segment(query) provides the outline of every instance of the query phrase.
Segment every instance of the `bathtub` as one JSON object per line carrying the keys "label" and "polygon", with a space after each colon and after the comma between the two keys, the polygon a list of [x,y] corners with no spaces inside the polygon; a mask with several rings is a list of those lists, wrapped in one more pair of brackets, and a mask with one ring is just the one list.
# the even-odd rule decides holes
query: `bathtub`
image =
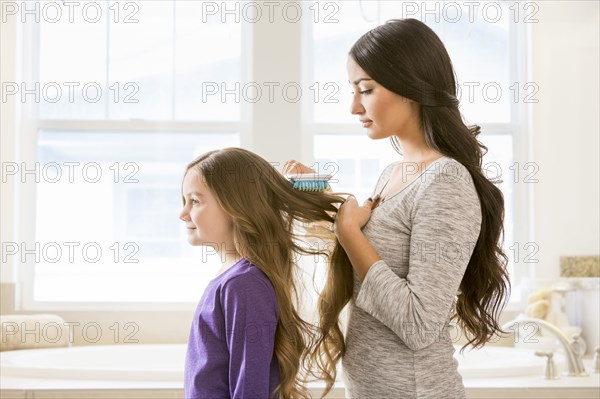
{"label": "bathtub", "polygon": [[[151,397],[177,398],[182,396],[183,369],[186,344],[158,344],[154,345],[130,344],[129,345],[83,346],[60,348],[9,351],[0,353],[2,397],[14,397],[21,391],[23,399],[36,396],[27,396],[27,391],[40,391],[46,385],[61,398],[59,392],[69,390],[68,386],[81,390],[87,388],[89,392],[105,390],[97,396],[80,396],[85,397],[107,397],[106,388],[126,389],[128,397],[133,397],[136,388],[155,392],[161,391],[165,394]],[[564,396],[522,396],[527,397],[573,397],[574,389],[591,388],[590,396],[580,389],[576,392],[577,397],[596,397],[600,386],[600,376],[594,373],[588,378],[572,378],[564,377],[557,381],[546,381],[541,379],[545,358],[534,356],[533,350],[489,346],[479,350],[466,351],[462,354],[456,351],[455,355],[469,397],[494,397],[485,392],[492,390],[500,396],[509,394],[513,397],[517,391],[503,392],[498,388],[513,389],[508,385],[517,383],[517,387],[530,394],[537,389],[547,389],[555,395],[563,388]],[[327,398],[344,398],[343,382]],[[557,366],[561,369],[563,362],[562,356],[556,355]],[[320,384],[316,384],[311,390],[318,392]],[[13,396],[8,396],[9,390]],[[45,394],[44,398],[51,397]]]}
{"label": "bathtub", "polygon": [[[1,357],[2,375],[27,378],[82,379],[156,381],[183,381],[183,367],[186,348],[184,344],[156,345],[128,344],[130,345],[83,346],[74,347],[15,351],[4,352]],[[487,347],[480,350],[466,351],[462,354],[455,352],[455,357],[459,362],[459,370],[464,379],[519,376],[540,373],[544,362],[529,350],[497,347]]]}

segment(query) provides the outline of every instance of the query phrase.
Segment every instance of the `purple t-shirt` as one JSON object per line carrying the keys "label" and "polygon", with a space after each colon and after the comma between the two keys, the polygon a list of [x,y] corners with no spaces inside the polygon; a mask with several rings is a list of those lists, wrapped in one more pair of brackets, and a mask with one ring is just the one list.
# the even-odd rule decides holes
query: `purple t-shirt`
{"label": "purple t-shirt", "polygon": [[279,366],[274,353],[274,339],[278,318],[278,308],[276,296],[272,284],[263,272],[247,260],[243,258],[209,283],[199,303],[192,323],[185,362],[184,391],[184,399],[219,399],[223,398],[268,399],[280,380]]}

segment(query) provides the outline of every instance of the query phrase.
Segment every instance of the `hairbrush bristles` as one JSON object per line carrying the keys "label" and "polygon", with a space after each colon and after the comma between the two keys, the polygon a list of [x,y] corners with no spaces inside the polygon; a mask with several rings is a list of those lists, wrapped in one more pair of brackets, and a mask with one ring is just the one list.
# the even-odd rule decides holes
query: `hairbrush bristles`
{"label": "hairbrush bristles", "polygon": [[329,186],[328,181],[292,181],[293,184],[293,188],[298,190],[312,192],[322,192],[326,190]]}
{"label": "hairbrush bristles", "polygon": [[299,190],[309,192],[323,192],[330,188],[328,181],[331,179],[331,175],[322,175],[311,173],[307,174],[300,174],[287,177],[293,185],[293,188]]}

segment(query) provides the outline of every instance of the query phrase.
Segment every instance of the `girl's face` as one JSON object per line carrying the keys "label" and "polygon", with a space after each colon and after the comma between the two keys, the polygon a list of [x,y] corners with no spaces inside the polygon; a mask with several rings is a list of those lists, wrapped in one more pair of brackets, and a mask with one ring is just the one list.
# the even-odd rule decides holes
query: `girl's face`
{"label": "girl's face", "polygon": [[388,138],[396,134],[400,139],[420,133],[419,107],[417,103],[401,96],[385,88],[370,77],[356,62],[353,58],[349,55],[347,65],[349,81],[354,89],[350,112],[354,115],[358,115],[363,127],[368,128],[367,133],[370,138],[375,139]]}
{"label": "girl's face", "polygon": [[218,252],[225,249],[230,250],[233,248],[233,242],[232,221],[230,217],[222,208],[214,195],[204,182],[202,176],[194,170],[189,170],[185,175],[182,187],[182,192],[184,200],[184,206],[180,214],[180,219],[186,223],[188,238],[188,242],[192,245],[197,246],[204,245],[213,247]]}

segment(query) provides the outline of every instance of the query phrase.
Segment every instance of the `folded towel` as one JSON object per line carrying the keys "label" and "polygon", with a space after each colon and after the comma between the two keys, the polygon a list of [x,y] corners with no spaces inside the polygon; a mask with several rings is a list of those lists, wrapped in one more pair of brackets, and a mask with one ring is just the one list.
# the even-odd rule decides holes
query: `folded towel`
{"label": "folded towel", "polygon": [[17,315],[13,314],[0,316],[0,351],[40,348],[69,346],[69,330],[67,325],[62,318],[56,315],[49,314]]}
{"label": "folded towel", "polygon": [[528,304],[531,304],[540,300],[548,300],[551,293],[551,290],[546,289],[542,289],[535,292],[529,295],[527,300]]}
{"label": "folded towel", "polygon": [[542,299],[543,300],[538,300],[528,305],[525,312],[528,317],[532,317],[540,319],[545,319],[550,305],[549,301]]}

